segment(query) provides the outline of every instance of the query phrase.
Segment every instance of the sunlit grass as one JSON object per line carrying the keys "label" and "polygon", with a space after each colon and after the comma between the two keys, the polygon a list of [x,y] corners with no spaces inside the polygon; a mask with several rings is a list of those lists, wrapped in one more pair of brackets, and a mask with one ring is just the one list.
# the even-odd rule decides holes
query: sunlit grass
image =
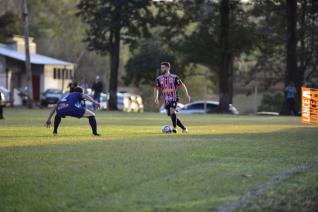
{"label": "sunlit grass", "polygon": [[[164,115],[152,113],[137,114],[97,112],[98,127],[101,137],[92,137],[87,119],[63,119],[58,136],[53,136],[51,130],[44,127],[48,110],[6,109],[6,119],[0,122],[0,210],[56,211],[63,210],[121,211],[184,210],[195,211],[199,210],[208,211],[221,205],[227,201],[236,199],[251,189],[283,171],[317,157],[318,148],[317,141],[318,134],[317,127],[301,125],[299,117],[268,117],[217,115],[184,115],[180,118],[189,128],[190,134],[165,135],[161,133],[161,125],[170,124],[170,120]],[[244,177],[246,173],[249,177]]]}

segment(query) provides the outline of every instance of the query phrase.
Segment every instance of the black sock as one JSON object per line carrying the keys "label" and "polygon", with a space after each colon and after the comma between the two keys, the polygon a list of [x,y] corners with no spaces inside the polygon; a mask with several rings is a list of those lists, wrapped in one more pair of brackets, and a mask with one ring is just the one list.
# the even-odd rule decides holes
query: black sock
{"label": "black sock", "polygon": [[185,127],[179,119],[177,117],[177,125],[184,130],[187,129]]}
{"label": "black sock", "polygon": [[96,121],[95,116],[90,116],[89,119],[89,123],[92,129],[92,133],[95,134],[97,134],[97,125]]}
{"label": "black sock", "polygon": [[55,115],[54,124],[54,129],[53,133],[57,133],[58,128],[61,121],[61,116],[57,115]]}
{"label": "black sock", "polygon": [[172,113],[171,115],[172,125],[173,123],[173,128],[176,128],[177,122],[177,118],[176,113]]}

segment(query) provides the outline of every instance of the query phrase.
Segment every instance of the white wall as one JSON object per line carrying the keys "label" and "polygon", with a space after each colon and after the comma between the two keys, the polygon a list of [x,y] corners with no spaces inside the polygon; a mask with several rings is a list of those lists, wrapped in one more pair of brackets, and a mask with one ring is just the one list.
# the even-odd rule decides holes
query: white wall
{"label": "white wall", "polygon": [[6,81],[5,71],[6,67],[5,58],[1,56],[0,57],[0,86],[5,87]]}
{"label": "white wall", "polygon": [[[69,79],[64,79],[64,83],[63,84],[63,79],[54,79],[54,68],[58,68],[63,69],[63,68],[72,69],[73,71],[74,72],[74,68],[73,65],[63,66],[65,65],[59,65],[61,66],[55,65],[46,65],[44,69],[43,84],[43,90],[45,90],[49,88],[53,88],[62,89],[63,91],[64,92],[68,90],[68,84],[73,80]],[[74,74],[73,72],[73,76]]]}

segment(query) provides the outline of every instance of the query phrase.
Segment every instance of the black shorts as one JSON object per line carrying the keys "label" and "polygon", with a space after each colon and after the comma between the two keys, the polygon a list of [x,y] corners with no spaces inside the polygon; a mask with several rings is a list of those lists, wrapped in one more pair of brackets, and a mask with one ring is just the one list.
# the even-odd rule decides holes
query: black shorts
{"label": "black shorts", "polygon": [[171,102],[170,102],[166,105],[165,106],[166,111],[168,116],[170,116],[170,108],[176,109],[177,107],[177,101],[173,101]]}

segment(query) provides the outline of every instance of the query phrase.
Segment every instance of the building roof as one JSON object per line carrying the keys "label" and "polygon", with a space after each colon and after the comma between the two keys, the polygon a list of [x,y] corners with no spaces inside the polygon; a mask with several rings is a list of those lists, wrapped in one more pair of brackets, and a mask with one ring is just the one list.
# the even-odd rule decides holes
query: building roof
{"label": "building roof", "polygon": [[[66,61],[64,61],[38,54],[30,54],[31,65],[32,64],[53,65],[71,65],[74,64]],[[12,58],[17,60],[24,61],[25,61],[25,53],[20,52],[7,48],[6,45],[0,43],[0,55],[1,55]]]}

